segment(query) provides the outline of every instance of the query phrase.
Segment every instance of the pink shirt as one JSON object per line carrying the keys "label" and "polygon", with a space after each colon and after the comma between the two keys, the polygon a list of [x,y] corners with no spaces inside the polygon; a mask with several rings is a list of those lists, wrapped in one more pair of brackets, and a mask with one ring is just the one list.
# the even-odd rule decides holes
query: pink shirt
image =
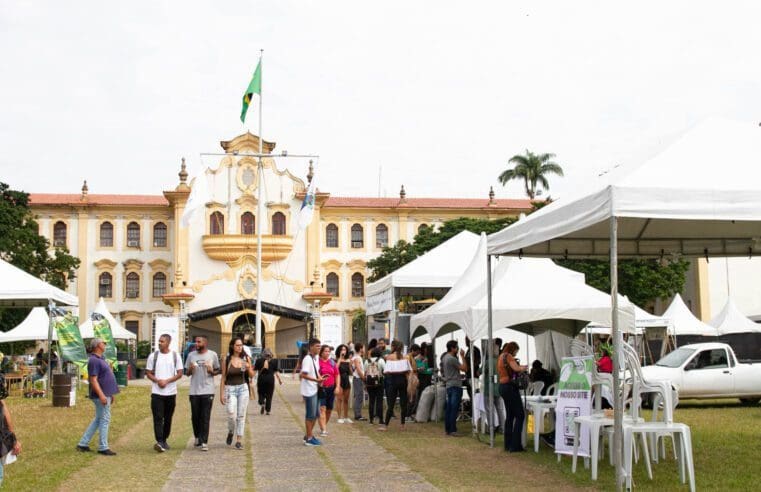
{"label": "pink shirt", "polygon": [[319,365],[320,374],[327,377],[322,384],[325,387],[330,387],[335,386],[336,378],[339,374],[338,368],[331,363],[330,359],[324,360],[320,358]]}

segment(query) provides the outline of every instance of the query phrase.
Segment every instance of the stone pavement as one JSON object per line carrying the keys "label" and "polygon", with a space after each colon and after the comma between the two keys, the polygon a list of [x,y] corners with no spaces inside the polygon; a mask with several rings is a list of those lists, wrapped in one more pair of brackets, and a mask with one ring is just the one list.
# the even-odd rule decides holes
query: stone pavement
{"label": "stone pavement", "polygon": [[437,489],[387,451],[362,434],[355,426],[367,426],[366,421],[352,424],[337,424],[335,415],[329,425],[329,436],[322,438],[323,447],[307,447],[302,442],[304,409],[299,390],[299,383],[284,375],[284,384],[276,390],[271,415],[259,415],[259,406],[255,400],[249,404],[244,450],[240,451],[226,445],[224,441],[227,433],[226,414],[216,398],[213,409],[208,453],[193,447],[193,438],[188,442],[163,488],[167,491],[208,489],[219,490],[357,490],[363,489],[431,491]]}

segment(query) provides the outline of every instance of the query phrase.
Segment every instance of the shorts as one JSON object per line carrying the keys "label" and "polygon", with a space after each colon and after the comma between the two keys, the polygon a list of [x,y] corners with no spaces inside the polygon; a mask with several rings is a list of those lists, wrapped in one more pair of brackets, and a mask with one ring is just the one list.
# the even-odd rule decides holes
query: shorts
{"label": "shorts", "polygon": [[324,387],[323,390],[325,393],[325,398],[319,400],[319,406],[324,407],[328,410],[333,410],[334,406],[335,396],[335,385],[330,387]]}
{"label": "shorts", "polygon": [[316,392],[314,395],[308,396],[303,396],[305,404],[305,420],[309,420],[313,421],[317,419],[318,415],[318,398]]}

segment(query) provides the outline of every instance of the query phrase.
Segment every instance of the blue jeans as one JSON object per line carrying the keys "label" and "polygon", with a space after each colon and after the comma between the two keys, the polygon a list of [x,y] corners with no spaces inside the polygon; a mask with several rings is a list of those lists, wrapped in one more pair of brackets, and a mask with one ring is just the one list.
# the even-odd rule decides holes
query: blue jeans
{"label": "blue jeans", "polygon": [[462,387],[446,387],[445,418],[445,430],[448,435],[457,431],[456,424],[456,420],[459,413],[460,404],[462,397]]}
{"label": "blue jeans", "polygon": [[96,398],[90,400],[94,403],[95,409],[95,416],[82,437],[79,443],[80,446],[87,446],[97,430],[99,433],[99,443],[98,450],[101,451],[109,449],[108,442],[108,434],[111,417],[111,409],[112,397],[107,397],[107,405],[101,404],[100,400]]}
{"label": "blue jeans", "polygon": [[249,392],[248,385],[244,383],[239,385],[226,385],[224,389],[225,391],[226,407],[228,418],[228,433],[238,436],[243,436],[247,408],[249,401]]}

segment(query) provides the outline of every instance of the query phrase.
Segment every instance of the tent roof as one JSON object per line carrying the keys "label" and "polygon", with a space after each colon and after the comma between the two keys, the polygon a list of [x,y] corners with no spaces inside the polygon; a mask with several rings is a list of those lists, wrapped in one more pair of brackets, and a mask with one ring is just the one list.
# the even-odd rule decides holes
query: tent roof
{"label": "tent roof", "polygon": [[743,315],[739,310],[730,297],[720,313],[708,323],[717,330],[719,335],[723,335],[745,333],[761,333],[761,326]]}
{"label": "tent roof", "polygon": [[478,243],[479,236],[469,231],[461,231],[461,232],[388,275],[377,281],[367,285],[367,296],[376,295],[393,287],[452,287],[465,270]]}
{"label": "tent roof", "polygon": [[0,277],[2,281],[0,287],[0,307],[23,307],[46,306],[52,301],[61,306],[78,306],[78,301],[77,297],[67,293],[60,289],[51,285],[11,264],[0,259]]}
{"label": "tent roof", "polygon": [[669,334],[676,335],[690,335],[713,336],[717,336],[717,330],[713,327],[703,322],[693,315],[679,294],[677,294],[668,308],[663,314],[663,317],[671,320],[672,326]]}
{"label": "tent roof", "polygon": [[[6,332],[0,334],[0,343],[20,341],[24,341],[47,340],[50,320],[45,308],[41,307],[35,307],[21,323],[14,328]],[[53,340],[57,340],[57,335],[56,330],[53,330]]]}
{"label": "tent roof", "polygon": [[[93,311],[102,315],[108,320],[114,339],[136,339],[136,335],[123,327],[120,323],[116,321],[107,308],[104,299],[100,298],[98,303]],[[88,319],[79,326],[80,334],[83,339],[95,337],[92,324],[92,319],[88,317]]]}
{"label": "tent roof", "polygon": [[641,164],[619,168],[599,179],[587,191],[558,200],[525,218],[489,236],[488,254],[520,254],[528,256],[559,257],[609,257],[610,217],[618,217],[618,257],[658,257],[671,255],[708,256],[744,256],[761,254],[761,184],[746,177],[755,175],[755,164],[761,160],[761,128],[755,123],[741,123],[710,118],[683,135],[664,151]]}

